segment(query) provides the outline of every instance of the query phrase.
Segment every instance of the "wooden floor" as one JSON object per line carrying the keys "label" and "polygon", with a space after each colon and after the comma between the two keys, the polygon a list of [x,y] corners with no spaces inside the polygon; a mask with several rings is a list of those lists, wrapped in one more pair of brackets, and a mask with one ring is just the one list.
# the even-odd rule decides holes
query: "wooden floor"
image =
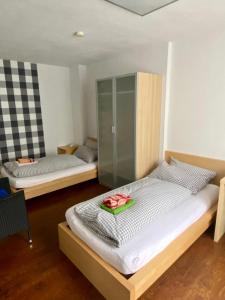
{"label": "wooden floor", "polygon": [[[12,299],[19,300],[27,299],[36,300],[43,300],[47,299],[56,300],[71,300],[80,299],[91,300],[104,299],[98,292],[58,249],[57,238],[57,224],[65,219],[64,214],[66,209],[76,203],[83,201],[106,191],[106,188],[99,185],[94,181],[85,183],[27,201],[27,205],[32,229],[33,241],[33,249],[29,248],[26,242],[25,235],[20,234],[6,239],[0,242],[0,300]],[[185,299],[190,300],[225,299],[225,238],[219,244],[215,244],[212,239],[212,231],[209,230],[143,295],[140,299],[145,300],[150,299],[165,300]]]}

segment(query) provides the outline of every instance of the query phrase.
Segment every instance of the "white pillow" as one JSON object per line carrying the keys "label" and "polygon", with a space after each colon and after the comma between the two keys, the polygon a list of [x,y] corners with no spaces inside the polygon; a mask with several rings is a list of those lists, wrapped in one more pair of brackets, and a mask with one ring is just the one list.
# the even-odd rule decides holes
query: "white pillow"
{"label": "white pillow", "polygon": [[172,183],[177,184],[191,190],[192,194],[196,194],[197,193],[206,186],[208,182],[204,176],[196,175],[198,174],[193,174],[185,170],[175,166],[171,165],[170,165],[165,161],[163,161],[149,176],[149,177],[167,181]]}

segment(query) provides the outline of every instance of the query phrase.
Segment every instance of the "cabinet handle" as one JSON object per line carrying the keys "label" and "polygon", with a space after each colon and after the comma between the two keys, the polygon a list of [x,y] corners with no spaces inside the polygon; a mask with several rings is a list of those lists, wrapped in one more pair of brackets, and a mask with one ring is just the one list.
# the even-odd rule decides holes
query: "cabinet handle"
{"label": "cabinet handle", "polygon": [[115,134],[116,132],[115,126],[112,126],[112,134]]}

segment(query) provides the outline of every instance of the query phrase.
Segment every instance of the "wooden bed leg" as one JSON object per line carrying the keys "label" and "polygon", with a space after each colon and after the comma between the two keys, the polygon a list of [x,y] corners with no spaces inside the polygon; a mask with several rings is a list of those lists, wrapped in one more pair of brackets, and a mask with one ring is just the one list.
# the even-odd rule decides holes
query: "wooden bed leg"
{"label": "wooden bed leg", "polygon": [[105,262],[96,254],[82,241],[71,232],[66,223],[61,223],[58,227],[59,241],[59,245],[60,249],[72,262],[97,289],[107,300],[135,300],[135,290],[133,284],[128,281],[127,279]]}
{"label": "wooden bed leg", "polygon": [[214,237],[214,241],[217,242],[221,239],[225,232],[225,176],[220,182],[220,187],[219,196],[217,213],[216,222],[215,232]]}

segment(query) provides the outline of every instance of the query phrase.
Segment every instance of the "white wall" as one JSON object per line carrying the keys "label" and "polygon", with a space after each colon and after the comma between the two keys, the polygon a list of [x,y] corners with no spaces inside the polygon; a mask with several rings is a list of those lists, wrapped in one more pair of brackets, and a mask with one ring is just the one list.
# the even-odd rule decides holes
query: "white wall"
{"label": "white wall", "polygon": [[[44,131],[46,150],[47,154],[55,153],[58,145],[63,145],[71,143],[77,143],[82,144],[87,136],[97,137],[96,102],[96,93],[95,86],[96,80],[102,78],[110,76],[124,74],[139,71],[153,72],[163,74],[165,79],[167,63],[167,43],[161,43],[144,49],[137,49],[110,59],[92,64],[88,66],[78,65],[71,66],[71,68],[57,66],[38,64],[38,73]],[[162,111],[162,137],[161,141],[163,144],[164,101],[163,100]]]}
{"label": "white wall", "polygon": [[44,132],[46,150],[46,154],[55,153],[58,145],[64,145],[69,143],[74,142],[75,134],[74,130],[73,117],[73,109],[71,97],[70,74],[70,69],[66,67],[53,66],[51,65],[38,64],[38,68],[39,84],[40,94],[42,113]]}
{"label": "white wall", "polygon": [[83,144],[84,140],[87,135],[87,125],[86,127],[87,121],[86,119],[85,108],[86,86],[87,82],[87,73],[86,66],[82,65],[75,66],[70,68],[70,82],[71,90],[72,112],[73,123],[74,135],[74,142],[78,144]]}
{"label": "white wall", "polygon": [[166,143],[168,149],[173,150],[211,157],[225,159],[225,57],[225,34],[218,34],[211,37],[205,37],[173,43],[170,80],[170,99],[168,116],[167,133],[168,137]]}
{"label": "white wall", "polygon": [[[87,67],[88,76],[88,80],[86,100],[87,128],[87,135],[95,137],[97,136],[96,104],[96,80],[107,77],[116,75],[120,75],[134,72],[139,71],[150,72],[163,74],[165,79],[167,64],[167,51],[168,47],[167,43],[156,43],[152,46],[134,50],[131,50],[124,54],[115,57],[111,59],[105,60],[92,64]],[[163,143],[164,102],[163,100],[162,107],[162,134],[161,143]]]}

